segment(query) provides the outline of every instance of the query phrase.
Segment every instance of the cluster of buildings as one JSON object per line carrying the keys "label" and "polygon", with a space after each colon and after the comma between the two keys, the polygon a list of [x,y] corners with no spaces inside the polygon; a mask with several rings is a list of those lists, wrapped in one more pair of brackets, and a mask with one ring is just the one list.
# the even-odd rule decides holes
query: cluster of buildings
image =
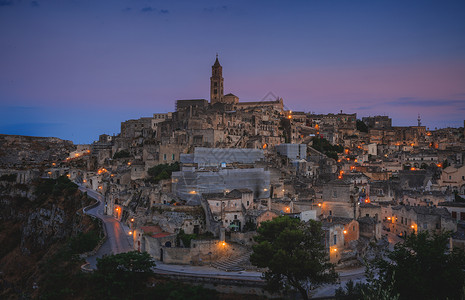
{"label": "cluster of buildings", "polygon": [[[210,101],[203,99],[176,100],[175,112],[155,114],[151,117],[126,121],[121,124],[121,133],[115,136],[101,135],[98,141],[76,150],[66,162],[66,171],[70,178],[100,192],[105,195],[105,213],[128,223],[133,229],[134,247],[168,263],[205,263],[249,254],[256,228],[260,223],[282,215],[308,220],[321,221],[325,234],[324,242],[332,262],[346,264],[359,260],[372,240],[395,242],[413,232],[448,230],[454,232],[453,245],[460,246],[465,239],[462,224],[465,220],[465,171],[463,161],[465,153],[464,128],[429,130],[418,121],[417,126],[395,127],[388,116],[366,117],[359,121],[356,114],[315,114],[286,110],[282,98],[267,101],[242,102],[233,93],[225,94],[222,67],[217,58],[213,66],[210,81]],[[323,140],[328,141],[336,155],[331,155],[313,146]]]}

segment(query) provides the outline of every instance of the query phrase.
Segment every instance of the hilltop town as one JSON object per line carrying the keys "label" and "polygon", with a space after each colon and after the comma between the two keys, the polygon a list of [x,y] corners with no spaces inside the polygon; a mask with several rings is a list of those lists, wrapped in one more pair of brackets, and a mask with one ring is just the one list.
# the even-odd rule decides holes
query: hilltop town
{"label": "hilltop town", "polygon": [[212,67],[210,82],[210,99],[175,100],[175,111],[121,122],[121,133],[114,135],[101,134],[98,140],[89,145],[74,145],[70,142],[52,138],[32,142],[29,137],[1,136],[0,180],[28,184],[37,178],[58,178],[63,175],[84,188],[103,195],[104,214],[113,217],[127,226],[134,250],[148,253],[157,261],[167,264],[206,265],[227,271],[256,270],[249,260],[256,230],[262,222],[284,215],[304,221],[313,220],[321,222],[325,234],[324,245],[331,262],[339,269],[362,266],[363,259],[377,249],[393,245],[411,233],[452,231],[451,247],[465,248],[465,128],[449,128],[430,130],[421,124],[420,116],[414,126],[393,126],[390,116],[374,116],[358,119],[356,113],[314,114],[287,109],[283,99],[272,95],[268,99],[252,102],[243,102],[233,93],[226,94],[222,68],[217,57]]}

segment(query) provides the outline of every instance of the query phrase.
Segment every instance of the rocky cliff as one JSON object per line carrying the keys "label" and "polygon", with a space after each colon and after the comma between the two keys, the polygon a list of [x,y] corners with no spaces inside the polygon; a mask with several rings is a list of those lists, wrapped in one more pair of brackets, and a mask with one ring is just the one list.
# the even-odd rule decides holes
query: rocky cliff
{"label": "rocky cliff", "polygon": [[22,298],[26,295],[33,296],[39,292],[47,272],[43,265],[61,248],[68,245],[72,238],[93,229],[94,223],[80,212],[81,208],[92,202],[87,197],[79,192],[76,186],[65,177],[61,177],[56,180],[50,179],[42,179],[30,185],[22,185],[14,182],[0,181],[0,246],[0,294],[0,298]]}
{"label": "rocky cliff", "polygon": [[22,166],[26,167],[48,161],[57,161],[65,159],[72,150],[73,152],[76,148],[71,141],[63,140],[52,137],[36,137],[0,134],[0,167],[8,168]]}

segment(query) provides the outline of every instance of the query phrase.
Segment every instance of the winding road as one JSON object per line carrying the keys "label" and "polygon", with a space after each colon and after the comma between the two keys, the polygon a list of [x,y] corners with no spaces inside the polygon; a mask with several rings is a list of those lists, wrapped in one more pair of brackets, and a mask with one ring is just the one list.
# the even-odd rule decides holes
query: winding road
{"label": "winding road", "polygon": [[100,202],[99,205],[93,208],[86,210],[85,213],[99,218],[103,221],[107,235],[107,239],[94,256],[91,256],[86,259],[92,269],[96,269],[96,259],[105,255],[122,253],[131,251],[133,250],[132,239],[128,233],[129,229],[113,217],[103,214],[104,208],[104,196],[90,189],[80,186],[79,189],[83,192],[87,192],[88,196]]}
{"label": "winding road", "polygon": [[[80,186],[79,189],[83,192],[87,192],[88,196],[99,201],[99,205],[84,211],[85,213],[100,218],[104,223],[107,234],[107,239],[95,255],[91,256],[86,259],[89,264],[91,269],[96,269],[96,259],[105,255],[122,253],[132,251],[132,238],[128,235],[129,229],[113,217],[103,214],[104,208],[104,196],[90,189]],[[251,271],[229,272],[221,271],[212,267],[206,266],[171,265],[156,261],[157,266],[154,268],[154,272],[163,275],[183,275],[191,277],[206,278],[216,278],[238,280],[245,280],[258,282],[262,282],[261,273]],[[333,296],[338,287],[345,284],[349,280],[360,281],[364,281],[364,268],[358,268],[353,270],[339,271],[340,279],[340,284],[324,285],[311,292],[312,297],[322,297]]]}

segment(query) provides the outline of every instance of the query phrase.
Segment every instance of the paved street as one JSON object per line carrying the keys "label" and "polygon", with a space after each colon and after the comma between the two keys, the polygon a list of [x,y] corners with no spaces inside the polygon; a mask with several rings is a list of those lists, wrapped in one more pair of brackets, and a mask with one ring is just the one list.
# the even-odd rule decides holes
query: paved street
{"label": "paved street", "polygon": [[80,187],[80,191],[86,192],[91,197],[99,201],[100,205],[85,212],[103,220],[107,235],[107,239],[100,249],[98,250],[97,254],[86,259],[94,270],[96,267],[96,259],[109,254],[115,254],[127,252],[133,250],[132,243],[132,238],[128,234],[129,228],[123,225],[112,216],[103,215],[104,207],[104,197],[100,194],[92,190]]}
{"label": "paved street", "polygon": [[[131,240],[128,234],[129,228],[123,225],[114,218],[103,214],[104,206],[104,197],[100,194],[92,190],[80,186],[80,191],[87,192],[89,196],[99,201],[99,206],[88,210],[86,213],[93,215],[103,220],[107,233],[107,239],[95,256],[87,257],[87,261],[94,270],[96,267],[96,259],[108,254],[114,254],[132,251]],[[156,262],[155,272],[161,274],[181,274],[190,276],[222,278],[229,279],[248,279],[252,281],[261,281],[261,273],[250,271],[228,272],[224,271],[208,266],[172,265],[157,261]],[[340,279],[341,283],[322,286],[312,292],[312,297],[322,297],[334,295],[336,289],[340,286],[344,286],[350,280],[357,282],[364,280],[364,267],[355,269],[339,271]]]}

